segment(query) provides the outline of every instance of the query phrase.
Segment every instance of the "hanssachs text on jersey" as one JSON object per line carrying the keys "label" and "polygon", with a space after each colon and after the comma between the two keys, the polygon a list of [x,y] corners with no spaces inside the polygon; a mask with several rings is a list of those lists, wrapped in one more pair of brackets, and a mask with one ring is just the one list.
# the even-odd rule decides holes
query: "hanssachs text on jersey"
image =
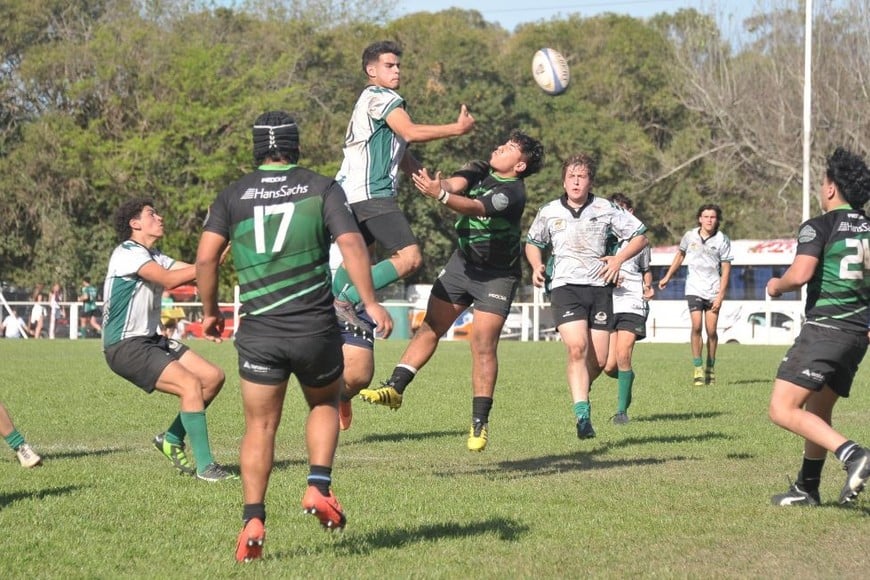
{"label": "hanssachs text on jersey", "polygon": [[306,194],[308,191],[308,185],[298,184],[293,186],[284,185],[276,190],[264,188],[250,188],[246,190],[240,199],[245,200],[260,199],[264,200],[273,199],[295,195]]}

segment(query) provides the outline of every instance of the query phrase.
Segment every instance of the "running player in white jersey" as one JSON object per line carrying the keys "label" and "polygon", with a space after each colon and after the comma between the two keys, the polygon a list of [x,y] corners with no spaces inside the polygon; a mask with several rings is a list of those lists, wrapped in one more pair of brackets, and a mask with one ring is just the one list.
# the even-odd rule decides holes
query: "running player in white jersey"
{"label": "running player in white jersey", "polygon": [[[688,269],[685,288],[685,294],[691,319],[691,331],[690,338],[693,361],[693,386],[715,385],[715,360],[718,343],[717,325],[721,306],[726,294],[733,257],[729,237],[719,230],[722,216],[722,209],[716,204],[705,204],[700,207],[697,213],[699,227],[686,232],[681,240],[678,251],[667,273],[659,282],[658,287],[663,290],[685,261]],[[702,365],[702,324],[705,328],[707,336],[707,349],[706,370]]]}
{"label": "running player in white jersey", "polygon": [[[612,313],[612,286],[617,281],[622,264],[639,253],[648,243],[645,235],[646,227],[635,217],[606,199],[595,196],[592,191],[596,168],[596,161],[586,153],[570,156],[562,165],[564,195],[541,207],[528,232],[525,254],[532,268],[532,280],[535,286],[544,287],[546,280],[546,268],[542,253],[550,247],[554,260],[551,299],[554,320],[568,354],[567,376],[577,422],[577,436],[581,439],[596,437],[592,426],[589,392],[592,381],[600,374],[607,360]],[[608,243],[620,239],[631,241],[615,255],[610,255]]]}
{"label": "running player in white jersey", "polygon": [[[156,390],[177,396],[180,400],[180,412],[167,431],[154,437],[154,445],[182,474],[195,475],[199,480],[212,481],[237,478],[214,461],[209,443],[205,409],[221,390],[225,380],[224,372],[176,340],[167,339],[160,331],[161,291],[195,280],[195,266],[168,258],[154,247],[164,234],[163,221],[150,199],[133,199],[121,205],[115,215],[115,229],[121,242],[112,253],[104,285],[103,333],[102,338],[105,358],[111,370],[149,394]],[[186,435],[190,437],[196,464],[195,471],[186,456],[184,441]]]}
{"label": "running player in white jersey", "polygon": [[[617,411],[611,420],[615,425],[627,424],[629,420],[627,412],[632,400],[632,392],[635,375],[632,365],[632,358],[635,342],[646,337],[646,323],[649,312],[648,301],[653,298],[652,277],[650,269],[650,250],[648,245],[636,256],[624,262],[621,268],[618,281],[613,291],[613,330],[610,335],[610,344],[604,372],[618,381],[618,396]],[[623,193],[614,193],[609,200],[634,215],[633,201]],[[629,240],[620,240],[619,249],[628,244]]]}

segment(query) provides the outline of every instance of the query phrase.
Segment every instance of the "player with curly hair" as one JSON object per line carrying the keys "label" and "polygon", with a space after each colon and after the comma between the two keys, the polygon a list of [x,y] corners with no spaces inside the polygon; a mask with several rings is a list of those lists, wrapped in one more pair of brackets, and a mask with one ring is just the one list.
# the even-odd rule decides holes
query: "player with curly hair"
{"label": "player with curly hair", "polygon": [[766,291],[773,298],[807,285],[806,321],[798,337],[783,359],[777,372],[769,407],[769,416],[775,424],[804,438],[803,462],[796,480],[787,492],[772,496],[773,505],[820,505],[819,485],[827,451],[832,452],[843,464],[848,476],[839,496],[840,504],[851,502],[863,489],[870,475],[870,450],[846,438],[831,426],[832,411],[839,398],[849,396],[854,377],[868,347],[868,323],[870,319],[870,222],[862,209],[870,197],[870,171],[862,158],[842,148],[837,148],[828,159],[818,197],[824,213],[801,224],[798,230],[796,255],[792,264],[781,277],[770,278]]}

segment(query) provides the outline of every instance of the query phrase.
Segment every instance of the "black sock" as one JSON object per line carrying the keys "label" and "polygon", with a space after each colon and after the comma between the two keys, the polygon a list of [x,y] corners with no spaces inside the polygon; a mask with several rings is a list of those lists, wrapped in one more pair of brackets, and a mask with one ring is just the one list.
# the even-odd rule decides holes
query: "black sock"
{"label": "black sock", "polygon": [[490,397],[473,397],[472,406],[472,420],[475,422],[487,423],[489,414],[493,404],[493,399]]}
{"label": "black sock", "polygon": [[243,511],[243,522],[246,523],[252,519],[256,518],[265,523],[266,517],[265,507],[264,503],[256,503],[254,504],[244,504]]}
{"label": "black sock", "polygon": [[853,440],[848,440],[837,448],[835,452],[835,456],[842,462],[846,462],[854,451],[861,449]]}
{"label": "black sock", "polygon": [[307,481],[308,485],[314,485],[324,496],[328,496],[330,492],[329,490],[331,483],[331,467],[315,465],[311,465]]}
{"label": "black sock", "polygon": [[412,370],[409,366],[400,364],[396,366],[388,382],[398,393],[402,394],[410,382],[415,378],[416,370]]}
{"label": "black sock", "polygon": [[825,462],[825,458],[815,459],[804,457],[801,469],[798,474],[796,482],[803,491],[816,491],[819,489],[821,473]]}

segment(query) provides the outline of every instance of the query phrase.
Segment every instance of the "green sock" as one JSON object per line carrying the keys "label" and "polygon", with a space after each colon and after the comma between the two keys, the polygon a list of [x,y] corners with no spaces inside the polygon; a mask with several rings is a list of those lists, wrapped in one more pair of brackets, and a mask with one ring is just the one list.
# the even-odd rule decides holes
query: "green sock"
{"label": "green sock", "polygon": [[175,418],[172,424],[167,430],[165,434],[165,440],[174,445],[182,445],[187,432],[184,426],[180,412]]}
{"label": "green sock", "polygon": [[[397,281],[401,278],[390,260],[385,260],[375,264],[372,268],[372,274],[374,289],[379,290]],[[356,288],[352,285],[348,284],[344,291],[344,295],[348,301],[355,304],[359,303],[360,297]]]}
{"label": "green sock", "polygon": [[702,358],[698,357],[697,358],[693,358],[693,366],[696,367],[701,367],[702,365]]}
{"label": "green sock", "polygon": [[9,435],[4,438],[7,443],[13,451],[17,451],[20,446],[26,442],[24,438],[17,429],[13,429],[13,430]]}
{"label": "green sock", "polygon": [[621,413],[625,413],[630,405],[631,401],[633,382],[636,374],[631,369],[627,371],[618,371],[618,407],[617,412]]}
{"label": "green sock", "polygon": [[711,369],[714,367],[715,363],[715,359],[710,358],[708,357],[706,361],[706,367]]}
{"label": "green sock", "polygon": [[344,266],[342,264],[336,271],[333,278],[332,287],[332,292],[335,297],[341,298],[346,288],[350,286],[350,279]]}
{"label": "green sock", "polygon": [[573,409],[575,414],[578,419],[589,419],[591,409],[589,401],[579,401],[573,404]]}
{"label": "green sock", "polygon": [[179,415],[190,439],[195,459],[197,472],[202,473],[208,465],[214,462],[209,443],[205,411],[193,412],[182,412]]}

